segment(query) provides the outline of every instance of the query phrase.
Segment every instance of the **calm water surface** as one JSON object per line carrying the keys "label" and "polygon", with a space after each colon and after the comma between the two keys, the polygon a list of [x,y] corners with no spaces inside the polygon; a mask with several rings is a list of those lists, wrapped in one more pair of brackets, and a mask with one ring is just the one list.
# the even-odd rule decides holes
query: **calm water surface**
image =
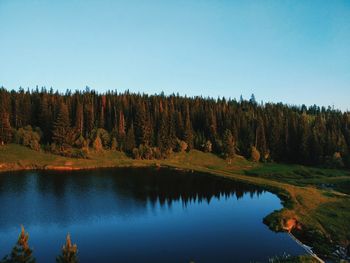
{"label": "calm water surface", "polygon": [[30,235],[29,241],[38,262],[54,262],[64,242],[67,232],[71,233],[72,241],[78,244],[80,262],[191,262],[248,262],[255,261],[266,262],[269,256],[285,253],[296,255],[304,252],[287,234],[271,232],[262,222],[263,217],[281,206],[280,201],[275,195],[252,186],[196,173],[191,174],[172,170],[138,169],[104,169],[104,170],[69,172],[21,172],[0,174],[0,259],[9,252],[16,241],[22,223]]}

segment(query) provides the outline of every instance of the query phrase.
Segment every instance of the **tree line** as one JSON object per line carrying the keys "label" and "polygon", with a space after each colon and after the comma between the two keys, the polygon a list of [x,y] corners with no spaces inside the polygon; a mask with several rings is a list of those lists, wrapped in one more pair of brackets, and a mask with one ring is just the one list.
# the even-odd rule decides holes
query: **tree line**
{"label": "tree line", "polygon": [[256,161],[271,161],[333,167],[350,167],[350,113],[328,107],[287,105],[280,103],[258,103],[253,95],[249,100],[237,99],[191,97],[181,96],[177,94],[166,96],[162,93],[158,95],[138,94],[127,92],[108,91],[102,94],[90,89],[72,92],[68,90],[63,94],[53,90],[42,89],[10,91],[0,88],[0,143],[19,143],[36,150],[43,150],[67,156],[86,158],[91,147],[97,151],[105,149],[122,151],[135,158],[149,159],[154,158],[165,158],[175,151],[187,151],[195,149],[213,153],[228,159],[232,158],[236,153]]}

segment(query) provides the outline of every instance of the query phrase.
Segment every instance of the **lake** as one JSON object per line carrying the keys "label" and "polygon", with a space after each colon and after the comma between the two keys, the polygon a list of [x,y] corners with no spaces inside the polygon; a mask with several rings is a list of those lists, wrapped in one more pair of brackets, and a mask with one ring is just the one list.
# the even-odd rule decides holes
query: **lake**
{"label": "lake", "polygon": [[37,262],[55,262],[55,258],[60,252],[67,233],[71,234],[72,241],[78,245],[80,262],[181,262],[188,263],[192,261],[197,263],[214,262],[266,262],[269,257],[286,253],[293,255],[304,254],[303,250],[285,233],[274,233],[262,222],[263,218],[274,210],[282,207],[279,198],[275,195],[260,188],[253,186],[199,173],[189,173],[166,169],[141,168],[137,169],[127,168],[123,169],[104,169],[89,171],[59,172],[55,171],[26,171],[0,174],[0,258],[9,253],[16,241],[22,224],[29,233],[29,242],[34,251]]}

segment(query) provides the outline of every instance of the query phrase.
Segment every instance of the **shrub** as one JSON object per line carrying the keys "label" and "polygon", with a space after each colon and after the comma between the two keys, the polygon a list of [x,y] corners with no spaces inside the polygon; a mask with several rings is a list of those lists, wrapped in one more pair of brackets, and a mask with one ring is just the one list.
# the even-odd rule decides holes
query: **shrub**
{"label": "shrub", "polygon": [[204,145],[204,152],[210,152],[208,153],[212,152],[212,144],[210,140],[207,140],[205,144]]}
{"label": "shrub", "polygon": [[111,139],[110,138],[109,134],[106,130],[102,129],[98,129],[98,133],[97,134],[100,138],[103,146],[104,148],[108,148],[110,144]]}
{"label": "shrub", "polygon": [[133,158],[136,159],[140,159],[140,155],[139,150],[138,148],[133,148],[132,153]]}
{"label": "shrub", "polygon": [[93,147],[95,151],[99,152],[103,150],[103,147],[102,142],[99,136],[98,135],[94,141],[93,146]]}
{"label": "shrub", "polygon": [[83,149],[72,149],[71,154],[70,153],[69,157],[76,158],[87,159],[88,157],[88,153],[85,148]]}
{"label": "shrub", "polygon": [[111,145],[111,149],[112,151],[116,151],[118,146],[117,139],[114,137],[112,140]]}
{"label": "shrub", "polygon": [[90,137],[94,144],[98,136],[100,138],[101,144],[103,148],[109,148],[111,140],[109,133],[104,129],[100,128],[93,130]]}
{"label": "shrub", "polygon": [[329,157],[326,158],[326,166],[330,168],[343,168],[344,166],[344,162],[343,162],[341,154],[339,152],[335,152],[331,158]]}
{"label": "shrub", "polygon": [[153,155],[152,153],[152,149],[151,147],[147,145],[141,144],[139,147],[140,158],[148,160],[152,159]]}
{"label": "shrub", "polygon": [[[163,155],[159,148],[158,147],[154,147],[153,149],[152,147],[152,154],[154,158],[158,159],[162,159]],[[166,154],[165,152],[164,154]]]}
{"label": "shrub", "polygon": [[260,158],[260,152],[255,148],[257,147],[252,146],[251,149],[251,160],[254,162],[259,162]]}
{"label": "shrub", "polygon": [[184,141],[177,139],[176,142],[175,151],[178,152],[185,152],[188,148],[188,144]]}
{"label": "shrub", "polygon": [[40,144],[41,132],[39,128],[36,128],[34,131],[31,126],[28,125],[27,127],[21,128],[14,132],[14,139],[15,143],[17,143],[23,145],[37,151],[41,150],[40,149]]}
{"label": "shrub", "polygon": [[84,137],[82,135],[78,135],[80,136],[75,140],[74,144],[77,148],[81,149],[84,145],[85,141]]}

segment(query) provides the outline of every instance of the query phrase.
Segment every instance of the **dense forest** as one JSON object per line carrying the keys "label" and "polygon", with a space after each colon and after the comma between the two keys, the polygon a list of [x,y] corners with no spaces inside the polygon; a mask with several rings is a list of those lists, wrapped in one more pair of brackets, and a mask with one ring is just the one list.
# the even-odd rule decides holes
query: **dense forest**
{"label": "dense forest", "polygon": [[22,144],[35,150],[48,151],[62,155],[80,158],[88,158],[88,152],[92,149],[99,151],[105,149],[122,151],[135,158],[149,159],[156,158],[165,158],[175,151],[187,151],[193,149],[211,152],[228,159],[238,154],[256,161],[266,162],[271,161],[333,167],[350,167],[350,113],[318,106],[292,106],[279,103],[257,103],[253,94],[249,100],[240,100],[220,98],[216,99],[199,97],[185,97],[173,94],[167,97],[163,94],[155,95],[138,94],[127,92],[121,93],[111,91],[101,94],[89,89],[72,92],[68,89],[65,94],[44,89],[9,91],[1,87],[0,92],[0,143],[15,143]]}

